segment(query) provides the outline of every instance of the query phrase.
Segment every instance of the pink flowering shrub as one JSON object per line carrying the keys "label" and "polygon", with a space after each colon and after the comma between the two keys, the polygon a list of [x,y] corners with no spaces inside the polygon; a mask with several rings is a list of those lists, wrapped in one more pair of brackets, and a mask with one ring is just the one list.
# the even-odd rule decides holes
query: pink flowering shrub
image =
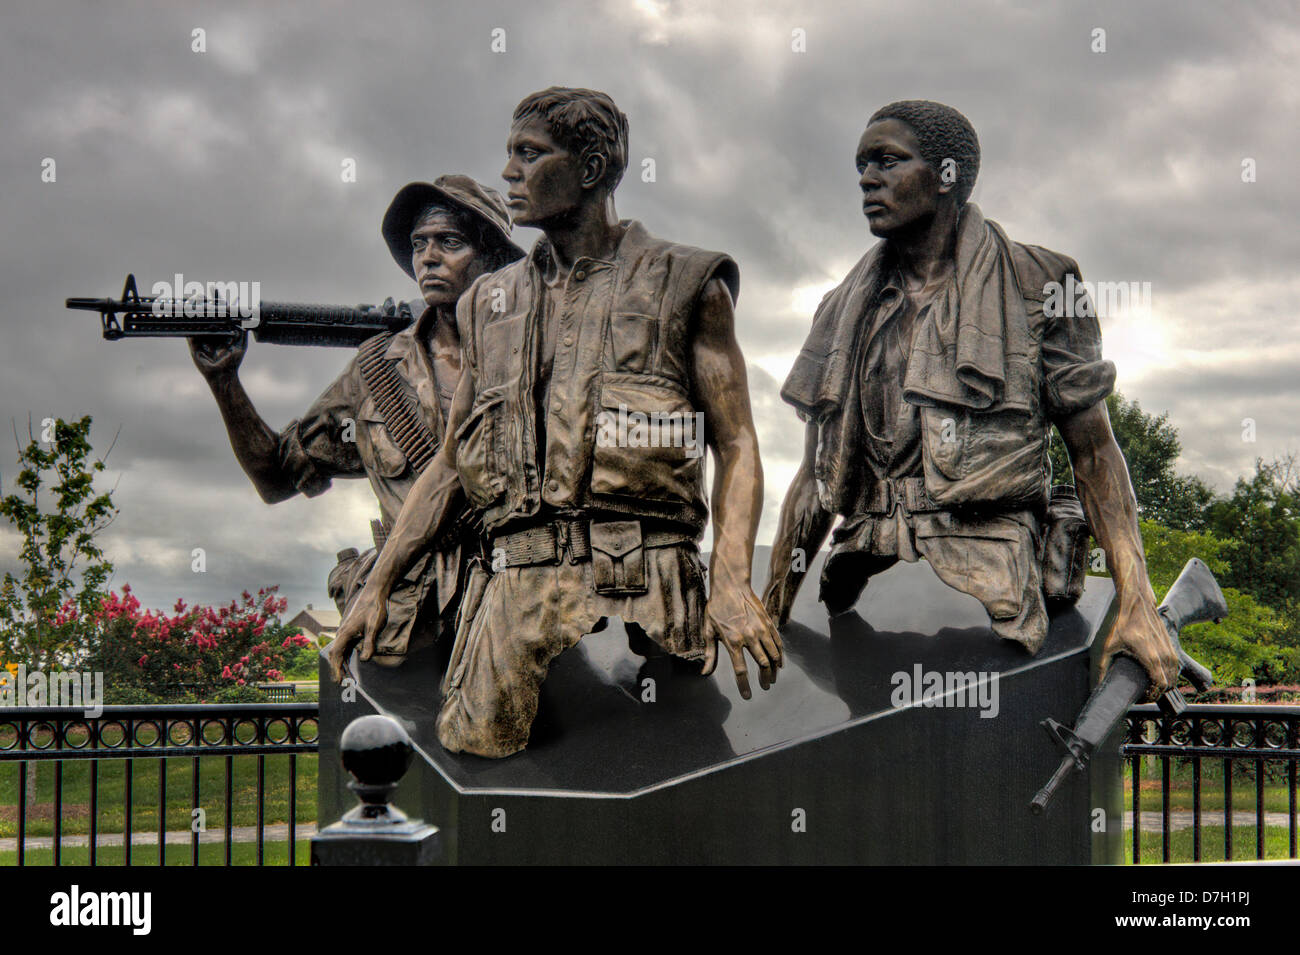
{"label": "pink flowering shrub", "polygon": [[[111,591],[82,622],[92,633],[92,648],[86,667],[104,672],[106,689],[132,687],[163,695],[180,695],[202,699],[224,689],[282,680],[282,672],[295,653],[311,641],[279,620],[288,602],[275,594],[277,587],[263,588],[255,596],[244,590],[239,599],[221,607],[189,607],[179,599],[170,613],[144,609],[126,584],[120,594]],[[76,621],[77,609],[69,603],[59,612],[69,621]]]}

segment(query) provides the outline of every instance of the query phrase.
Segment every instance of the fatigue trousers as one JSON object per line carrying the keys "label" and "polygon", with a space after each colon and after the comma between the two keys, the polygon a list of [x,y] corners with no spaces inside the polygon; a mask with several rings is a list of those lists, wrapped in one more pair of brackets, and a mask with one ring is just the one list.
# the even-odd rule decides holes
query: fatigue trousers
{"label": "fatigue trousers", "polygon": [[[473,616],[462,614],[444,685],[445,698],[435,728],[443,748],[499,759],[526,747],[537,709],[540,689],[553,658],[599,628],[606,617],[619,616],[632,630],[635,623],[653,643],[666,652],[685,659],[701,660],[705,651],[703,633],[704,590],[703,569],[695,544],[645,549],[647,594],[630,596],[609,596],[595,592],[591,560],[511,567],[491,573]],[[476,587],[471,575],[466,598]],[[486,573],[480,565],[470,575]]]}
{"label": "fatigue trousers", "polygon": [[944,583],[979,600],[990,616],[991,629],[997,636],[1021,643],[1031,653],[1037,652],[1046,638],[1049,622],[1042,586],[1040,525],[1031,511],[1019,511],[990,515],[962,515],[946,511],[908,513],[897,507],[888,515],[859,515],[836,527],[832,549],[824,565],[820,583],[820,599],[832,614],[852,610],[870,579],[901,560],[913,562],[923,556]]}

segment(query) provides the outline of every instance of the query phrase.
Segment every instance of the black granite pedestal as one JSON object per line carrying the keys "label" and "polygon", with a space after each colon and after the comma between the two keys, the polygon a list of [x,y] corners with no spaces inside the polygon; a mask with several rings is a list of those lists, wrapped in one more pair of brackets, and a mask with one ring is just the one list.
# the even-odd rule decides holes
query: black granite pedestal
{"label": "black granite pedestal", "polygon": [[[1117,731],[1094,758],[1090,772],[1070,779],[1044,816],[1032,816],[1028,804],[1061,758],[1039,723],[1047,715],[1070,724],[1094,681],[1092,657],[1110,625],[1113,589],[1109,579],[1091,578],[1078,605],[1054,616],[1046,644],[1036,657],[992,634],[982,605],[939,581],[927,563],[899,564],[870,582],[855,612],[830,621],[815,596],[822,556],[818,556],[783,635],[787,658],[773,689],[741,700],[725,657],[714,675],[700,678],[697,666],[634,654],[618,620],[559,657],[550,669],[528,750],[500,761],[442,751],[433,732],[446,646],[432,648],[393,670],[362,663],[354,699],[345,703],[322,667],[319,824],[332,823],[355,803],[338,760],[337,741],[348,721],[382,711],[406,726],[417,752],[393,802],[441,829],[443,862],[463,864],[530,863],[873,863],[1085,864],[1122,861],[1121,781]],[[949,674],[967,674],[984,681],[984,697],[959,689]],[[946,696],[928,706],[923,692],[935,673],[945,680]],[[755,591],[762,592],[769,549],[760,547],[755,560]]]}

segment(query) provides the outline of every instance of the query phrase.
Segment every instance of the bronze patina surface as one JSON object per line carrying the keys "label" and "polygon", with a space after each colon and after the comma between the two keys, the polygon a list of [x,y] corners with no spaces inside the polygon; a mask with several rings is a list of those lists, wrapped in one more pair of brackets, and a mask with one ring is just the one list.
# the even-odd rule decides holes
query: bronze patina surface
{"label": "bronze patina surface", "polygon": [[[523,254],[509,242],[509,218],[498,194],[464,176],[450,175],[431,183],[412,183],[397,194],[384,221],[384,235],[399,266],[420,285],[424,301],[415,307],[416,322],[401,332],[375,340],[377,363],[386,364],[402,403],[435,444],[444,438],[451,395],[461,372],[460,343],[455,318],[455,304],[474,279]],[[238,370],[246,349],[246,336],[230,345],[190,338],[191,353],[216,400],[237,459],[265,502],[276,503],[299,493],[314,497],[326,491],[334,478],[367,478],[378,500],[380,515],[377,546],[395,519],[418,474],[360,365],[366,344],[302,416],[277,432],[260,416],[239,379]],[[387,625],[376,635],[372,650],[377,661],[399,665],[410,650],[430,642],[451,625],[460,593],[463,569],[462,534],[451,533],[413,565],[391,592]],[[376,547],[363,552],[344,551],[328,585],[342,613],[360,590],[376,556]]]}
{"label": "bronze patina surface", "polygon": [[1113,387],[1115,368],[1102,357],[1099,325],[1091,308],[1066,311],[1050,305],[1052,284],[1080,279],[1077,263],[1059,253],[1012,241],[968,199],[979,170],[979,142],[967,118],[949,107],[926,101],[902,101],[876,111],[860,139],[856,159],[865,217],[880,240],[823,301],[781,394],[806,423],[804,461],[784,500],[764,601],[772,616],[784,624],[810,561],[840,517],[820,580],[822,600],[832,614],[852,609],[870,578],[899,560],[927,559],[944,582],[982,601],[996,634],[1037,652],[1048,629],[1041,570],[1051,482],[1048,448],[1053,424],[1064,438],[1087,523],[1104,551],[1117,590],[1118,616],[1104,650],[1104,666],[1119,652],[1134,656],[1150,676],[1153,699],[1176,681],[1180,666],[1149,585],[1128,470],[1111,430],[1104,399]]}
{"label": "bronze patina surface", "polygon": [[[627,120],[607,95],[589,90],[553,88],[525,97],[514,113],[503,173],[514,223],[542,229],[543,235],[528,257],[474,283],[457,306],[465,366],[450,411],[446,442],[409,494],[394,531],[336,639],[335,676],[341,679],[343,655],[356,640],[372,638],[385,627],[385,602],[404,570],[444,531],[466,499],[481,512],[493,558],[470,581],[436,726],[446,749],[500,758],[525,748],[550,660],[617,614],[645,651],[702,661],[705,674],[713,671],[720,643],[730,657],[742,696],[750,696],[746,652],[754,659],[762,688],[770,686],[783,659],[780,637],[750,585],[750,567],[762,499],[762,476],[743,363],[733,330],[739,270],[728,256],[654,238],[639,222],[618,219],[612,195],[627,165]],[[707,601],[698,543],[713,507],[714,541]],[[715,454],[715,479],[706,499],[703,454]]]}

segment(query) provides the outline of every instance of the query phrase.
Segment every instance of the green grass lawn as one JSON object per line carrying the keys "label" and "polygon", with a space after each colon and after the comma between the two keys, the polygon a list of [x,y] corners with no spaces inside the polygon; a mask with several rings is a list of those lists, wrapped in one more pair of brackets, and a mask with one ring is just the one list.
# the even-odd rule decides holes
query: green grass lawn
{"label": "green grass lawn", "polygon": [[[288,862],[288,840],[264,844],[264,866],[286,866]],[[96,866],[124,866],[124,846],[100,846],[97,852]],[[200,866],[220,866],[224,864],[224,844],[216,843],[200,845]],[[256,843],[235,843],[232,852],[232,865],[256,866]],[[61,861],[63,865],[84,866],[89,864],[89,847],[63,846]],[[166,864],[186,866],[191,864],[191,847],[187,845],[167,845],[166,850]],[[157,845],[135,845],[132,850],[132,865],[157,865]],[[53,866],[53,849],[28,849],[25,853],[26,865]],[[310,865],[310,840],[296,840],[296,865]],[[17,865],[17,852],[0,852],[0,867]]]}
{"label": "green grass lawn", "polygon": [[[1224,826],[1215,826],[1203,826],[1201,832],[1201,862],[1225,862],[1224,845]],[[1256,831],[1254,825],[1242,826],[1233,825],[1233,861],[1247,861],[1256,859]],[[1265,830],[1265,859],[1278,860],[1289,858],[1289,840],[1287,827],[1268,826]],[[1172,831],[1170,835],[1170,862],[1193,862],[1193,830],[1189,828]],[[1160,832],[1143,829],[1142,838],[1141,864],[1162,864],[1162,838]],[[1133,863],[1131,833],[1125,832],[1125,864]]]}
{"label": "green grass lawn", "polygon": [[[64,834],[89,834],[89,817],[91,760],[68,760],[63,762],[63,830]],[[99,760],[98,811],[100,833],[124,832],[125,808],[126,760]],[[166,802],[166,829],[173,831],[191,829],[193,759],[182,757],[167,759]],[[133,768],[132,825],[135,832],[158,830],[158,783],[161,759],[136,759]],[[225,757],[201,757],[198,806],[205,810],[208,831],[225,827]],[[257,824],[257,756],[235,756],[233,760],[232,813],[234,826],[252,826]],[[265,756],[264,823],[288,823],[290,756],[286,753]],[[27,836],[48,836],[54,833],[53,808],[55,782],[55,762],[29,762],[37,773],[36,798],[27,802]],[[17,836],[17,810],[20,781],[18,763],[0,763],[0,837]],[[310,822],[316,819],[317,757],[313,754],[297,755],[297,822]]]}
{"label": "green grass lawn", "polygon": [[[1232,784],[1232,806],[1235,814],[1233,829],[1233,861],[1256,859],[1256,830],[1253,823],[1256,804],[1255,765],[1242,762],[1234,774]],[[1201,805],[1203,813],[1221,813],[1226,804],[1222,760],[1205,758],[1202,762]],[[1193,767],[1190,761],[1172,759],[1170,763],[1170,811],[1193,810]],[[1162,764],[1160,759],[1144,760],[1141,767],[1142,812],[1159,812],[1162,807]],[[1266,812],[1289,812],[1289,790],[1286,782],[1284,762],[1274,762],[1272,772],[1265,775],[1264,806]],[[1203,825],[1201,831],[1202,861],[1224,861],[1224,825]],[[1283,826],[1265,826],[1265,859],[1289,859],[1289,831]],[[1171,862],[1193,862],[1193,828],[1171,830],[1170,837]],[[1142,865],[1162,863],[1162,836],[1158,829],[1144,827],[1142,833]],[[1124,761],[1124,810],[1132,810],[1132,774],[1130,761]],[[1127,831],[1124,838],[1125,861],[1132,864],[1132,837]]]}
{"label": "green grass lawn", "polygon": [[[1201,804],[1203,811],[1224,810],[1225,798],[1222,760],[1205,758],[1202,762]],[[1172,810],[1193,810],[1193,768],[1190,761],[1170,760],[1170,804]],[[1232,804],[1234,811],[1255,812],[1256,788],[1253,763],[1240,763],[1232,785]],[[1275,762],[1272,778],[1266,772],[1264,792],[1265,812],[1289,812],[1289,791],[1285,775],[1285,762]],[[1162,768],[1160,760],[1156,759],[1149,766],[1144,759],[1140,774],[1143,811],[1159,811],[1161,807]],[[1132,809],[1132,776],[1130,763],[1125,760],[1124,779],[1124,809]]]}

